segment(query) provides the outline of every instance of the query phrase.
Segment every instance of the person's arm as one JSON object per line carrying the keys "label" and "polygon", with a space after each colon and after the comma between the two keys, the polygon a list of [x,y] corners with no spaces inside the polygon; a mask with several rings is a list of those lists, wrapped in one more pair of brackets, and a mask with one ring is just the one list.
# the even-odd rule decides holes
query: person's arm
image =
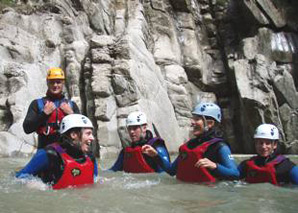
{"label": "person's arm", "polygon": [[43,171],[47,170],[49,167],[49,159],[47,154],[45,150],[40,148],[32,158],[28,164],[21,170],[17,172],[16,171],[15,177],[18,178],[27,178],[31,176],[32,175],[34,176],[38,174]]}
{"label": "person's arm", "polygon": [[42,111],[43,112],[39,112],[37,101],[38,100],[33,100],[35,101],[32,101],[29,107],[25,118],[23,124],[24,133],[29,134],[35,131],[45,122],[46,122],[49,116]]}
{"label": "person's arm", "polygon": [[95,184],[98,180],[98,166],[96,158],[93,162],[94,162],[94,182]]}
{"label": "person's arm", "polygon": [[298,166],[294,166],[291,170],[289,174],[291,183],[294,184],[298,184]]}
{"label": "person's arm", "polygon": [[245,167],[245,163],[247,160],[243,161],[242,161],[237,168],[239,172],[239,179],[244,179],[246,176]]}
{"label": "person's arm", "polygon": [[124,154],[124,150],[122,149],[116,161],[113,166],[109,169],[108,170],[116,172],[117,171],[123,171],[123,164]]}
{"label": "person's arm", "polygon": [[174,161],[174,162],[169,165],[171,165],[169,169],[165,171],[170,175],[173,176],[175,176],[177,172],[177,168],[179,159],[179,155]]}
{"label": "person's arm", "polygon": [[170,161],[166,160],[166,158],[160,159],[163,157],[157,157],[159,158],[158,161],[157,161],[161,168],[167,173],[172,176],[175,176],[177,171],[178,159],[178,157],[177,157],[172,164]]}
{"label": "person's arm", "polygon": [[154,160],[162,169],[161,169],[156,172],[162,172],[163,170],[165,171],[172,176],[173,176],[176,174],[177,164],[177,159],[175,160],[173,164],[171,164],[169,157],[169,155],[167,149],[163,146],[158,146],[155,148],[150,145],[146,144],[147,145],[142,146],[142,153],[147,155],[153,158]]}
{"label": "person's arm", "polygon": [[156,148],[157,156],[153,158],[157,164],[158,164],[160,168],[159,169],[157,172],[162,172],[168,170],[171,166],[171,164],[169,156],[167,149],[163,146],[157,146]]}
{"label": "person's arm", "polygon": [[62,102],[59,107],[60,107],[60,108],[66,115],[73,114],[80,114],[80,111],[77,105],[74,101],[68,100],[66,100]]}
{"label": "person's arm", "polygon": [[222,177],[232,179],[238,179],[239,177],[239,172],[237,168],[236,164],[233,157],[232,158],[231,152],[228,146],[227,147],[226,145],[219,148],[218,153],[220,161],[220,163],[217,163],[217,167],[213,170],[216,174]]}

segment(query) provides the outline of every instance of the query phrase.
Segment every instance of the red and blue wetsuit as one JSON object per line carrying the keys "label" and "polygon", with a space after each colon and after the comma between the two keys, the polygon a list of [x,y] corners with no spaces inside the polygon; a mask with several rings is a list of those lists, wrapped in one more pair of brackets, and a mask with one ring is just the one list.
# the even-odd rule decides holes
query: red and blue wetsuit
{"label": "red and blue wetsuit", "polygon": [[266,158],[260,156],[256,156],[242,162],[240,164],[238,167],[240,174],[240,178],[250,183],[263,183],[267,182],[276,185],[292,183],[293,184],[298,184],[298,167],[292,162],[287,158],[281,155],[275,153],[270,156]]}
{"label": "red and blue wetsuit", "polygon": [[[188,182],[213,182],[216,180],[229,180],[238,179],[239,175],[236,164],[231,154],[230,148],[224,143],[222,139],[215,139],[210,133],[205,136],[200,138],[196,138],[192,139],[185,144],[181,146],[179,151],[179,155],[171,165],[165,168],[165,171],[172,176],[176,175],[176,178]],[[217,168],[213,170],[198,168],[194,166],[197,161],[202,158],[207,158],[213,162],[217,164]]]}
{"label": "red and blue wetsuit", "polygon": [[[59,107],[61,103],[65,102],[69,103],[72,108],[74,113],[80,113],[77,105],[73,102],[68,100],[62,95],[58,97],[53,97],[48,94],[46,95],[48,96],[32,101],[28,109],[27,114],[24,120],[23,125],[24,132],[27,134],[34,132],[38,132],[38,149],[46,147],[46,146],[59,140],[59,134],[57,130],[59,128],[59,124],[62,119],[65,115],[63,111]],[[44,105],[47,100],[53,102],[56,106],[56,110],[49,115],[46,115],[43,111]]]}
{"label": "red and blue wetsuit", "polygon": [[[120,153],[115,163],[109,170],[116,171],[123,171],[131,173],[144,173],[159,172],[163,172],[164,170],[163,166],[158,165],[170,165],[170,158],[166,147],[163,140],[159,138],[153,138],[151,132],[147,130],[147,134],[146,139],[133,144],[132,146],[124,148]],[[156,157],[151,157],[141,153],[141,147],[146,144],[149,144],[155,148],[158,154]]]}
{"label": "red and blue wetsuit", "polygon": [[42,179],[43,182],[52,185],[53,189],[59,189],[68,187],[73,186],[79,186],[85,184],[90,184],[97,180],[98,173],[98,169],[96,159],[90,154],[86,155],[77,149],[67,144],[58,145],[54,143],[48,146],[44,149],[39,149],[29,162],[23,169],[16,173],[16,178],[24,178],[28,179],[32,176],[36,176]]}

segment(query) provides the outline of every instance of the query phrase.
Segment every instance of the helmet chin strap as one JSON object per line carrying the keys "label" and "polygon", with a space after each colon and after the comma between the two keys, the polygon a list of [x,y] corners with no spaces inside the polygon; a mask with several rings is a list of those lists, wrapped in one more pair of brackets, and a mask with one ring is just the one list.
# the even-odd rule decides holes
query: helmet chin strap
{"label": "helmet chin strap", "polygon": [[143,129],[141,124],[140,126],[142,133],[140,137],[140,141],[144,139],[145,139],[146,129],[144,133]]}
{"label": "helmet chin strap", "polygon": [[209,130],[209,128],[207,124],[207,120],[206,120],[205,116],[201,116],[203,117],[204,127],[204,132],[210,131]]}

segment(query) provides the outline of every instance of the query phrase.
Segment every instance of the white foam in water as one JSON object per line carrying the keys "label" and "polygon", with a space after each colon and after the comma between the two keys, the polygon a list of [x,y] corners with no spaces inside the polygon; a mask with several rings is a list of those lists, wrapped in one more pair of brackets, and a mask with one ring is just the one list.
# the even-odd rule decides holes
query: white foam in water
{"label": "white foam in water", "polygon": [[160,180],[159,179],[157,180],[143,180],[145,181],[136,180],[128,181],[124,186],[125,189],[132,189],[147,188],[151,187],[151,186],[160,184]]}
{"label": "white foam in water", "polygon": [[38,178],[34,177],[33,177],[29,179],[17,179],[17,183],[18,182],[22,184],[26,185],[27,188],[32,189],[44,191],[52,188],[48,185],[42,182],[42,180]]}

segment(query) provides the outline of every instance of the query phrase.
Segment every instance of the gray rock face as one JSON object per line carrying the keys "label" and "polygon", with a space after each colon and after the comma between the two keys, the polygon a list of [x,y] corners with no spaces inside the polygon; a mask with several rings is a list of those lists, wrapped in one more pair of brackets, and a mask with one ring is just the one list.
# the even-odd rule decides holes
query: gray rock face
{"label": "gray rock face", "polygon": [[298,19],[296,15],[298,6],[296,1],[270,0],[218,0],[214,1],[204,0],[195,1],[191,0],[112,1],[102,0],[93,1],[87,0],[69,1],[71,0],[32,1],[18,1],[16,7],[4,9],[0,16],[0,126],[1,135],[0,155],[11,156],[17,153],[29,154],[35,146],[36,136],[23,134],[22,123],[30,102],[37,97],[43,96],[46,90],[45,76],[48,67],[59,66],[65,70],[67,77],[66,94],[78,104],[84,114],[91,118],[96,127],[97,141],[94,145],[94,152],[99,142],[103,154],[113,153],[129,143],[125,125],[125,118],[131,111],[142,110],[147,114],[151,130],[151,123],[155,124],[160,134],[165,140],[170,151],[177,151],[179,146],[191,136],[190,118],[193,107],[200,101],[215,101],[222,107],[224,133],[234,152],[243,153],[254,153],[252,138],[255,128],[261,123],[274,123],[280,128],[284,151],[291,153],[298,153],[297,124],[297,114],[298,102],[297,89]]}

